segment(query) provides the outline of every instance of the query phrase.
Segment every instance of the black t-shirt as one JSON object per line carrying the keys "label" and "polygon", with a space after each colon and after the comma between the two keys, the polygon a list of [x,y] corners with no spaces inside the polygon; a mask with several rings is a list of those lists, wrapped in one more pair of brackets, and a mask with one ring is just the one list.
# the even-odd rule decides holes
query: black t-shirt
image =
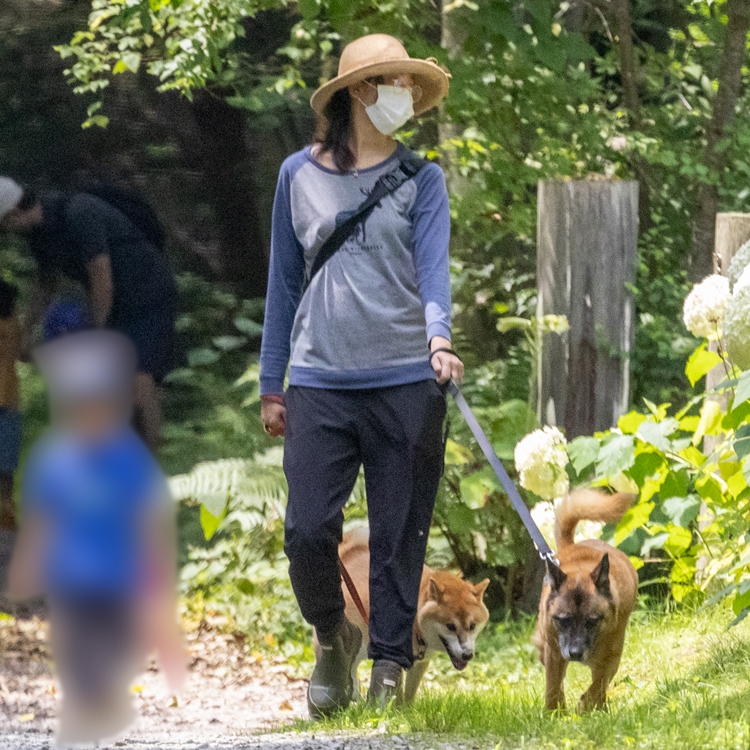
{"label": "black t-shirt", "polygon": [[88,287],[89,282],[87,266],[98,255],[109,255],[112,267],[114,297],[110,323],[132,317],[137,317],[174,306],[175,284],[170,265],[163,252],[150,243],[143,234],[121,211],[98,197],[84,193],[69,195],[51,193],[42,196],[43,224],[33,230],[29,238],[31,250],[37,262],[40,276],[50,278],[60,273]]}

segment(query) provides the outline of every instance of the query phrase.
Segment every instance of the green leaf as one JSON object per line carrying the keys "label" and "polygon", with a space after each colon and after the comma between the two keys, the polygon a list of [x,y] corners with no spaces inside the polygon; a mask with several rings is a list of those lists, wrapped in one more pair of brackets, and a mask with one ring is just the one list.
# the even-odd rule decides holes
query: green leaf
{"label": "green leaf", "polygon": [[141,53],[130,51],[122,55],[121,60],[130,72],[136,73],[139,70],[141,62]]}
{"label": "green leaf", "polygon": [[351,11],[350,4],[351,0],[329,0],[328,4],[329,12],[329,19],[332,27],[338,32],[342,32],[346,23],[351,19]]}
{"label": "green leaf", "polygon": [[666,465],[666,459],[660,454],[650,450],[639,453],[636,457],[634,464],[627,472],[630,477],[641,487],[646,479],[660,471]]}
{"label": "green leaf", "polygon": [[486,467],[461,479],[460,484],[461,497],[463,502],[471,509],[475,509],[483,507],[487,500],[488,495],[497,490],[498,486],[497,480],[494,474],[490,468]]}
{"label": "green leaf", "polygon": [[464,465],[474,461],[474,457],[471,451],[467,448],[457,443],[451,439],[448,439],[446,443],[445,454],[445,463],[448,465]]}
{"label": "green leaf", "polygon": [[750,401],[742,401],[736,408],[733,406],[732,410],[723,417],[722,424],[722,428],[725,430],[734,430],[746,421],[750,415]]}
{"label": "green leaf", "polygon": [[638,428],[647,418],[647,416],[637,411],[632,411],[620,417],[617,424],[619,429],[625,434],[634,434],[637,432]]}
{"label": "green leaf", "polygon": [[732,605],[734,613],[738,615],[742,612],[750,607],[750,581],[745,581],[739,586],[737,595],[733,601]]}
{"label": "green leaf", "polygon": [[738,380],[735,393],[734,404],[735,407],[748,400],[750,400],[750,370],[749,370],[742,373]]}
{"label": "green leaf", "polygon": [[510,317],[504,317],[499,319],[496,325],[498,332],[505,333],[511,330],[521,329],[524,330],[530,329],[532,325],[532,321],[526,318],[509,316]]}
{"label": "green leaf", "polygon": [[583,436],[579,437],[567,444],[566,449],[571,462],[577,474],[579,475],[596,461],[599,454],[599,441],[592,437]]}
{"label": "green leaf", "polygon": [[628,469],[634,464],[635,458],[635,448],[634,437],[627,435],[617,435],[601,447],[596,464],[597,475],[601,477],[609,477]]}
{"label": "green leaf", "polygon": [[316,0],[299,0],[298,4],[300,13],[305,21],[309,22],[317,18],[320,12],[320,6]]}
{"label": "green leaf", "polygon": [[653,502],[640,503],[628,509],[617,527],[614,538],[615,547],[623,541],[634,531],[646,524],[650,517],[651,513],[655,506]]}
{"label": "green leaf", "polygon": [[659,422],[645,421],[639,426],[637,435],[640,439],[662,451],[668,451],[673,447],[667,437],[675,432],[679,427],[679,423],[673,418],[668,418]]}
{"label": "green leaf", "polygon": [[688,360],[685,370],[685,373],[691,385],[694,386],[703,377],[715,367],[721,364],[722,360],[720,356],[715,352],[707,351],[707,342],[704,341],[692,354]]}
{"label": "green leaf", "polygon": [[210,540],[214,535],[220,526],[223,514],[216,516],[208,510],[203,503],[200,508],[200,521],[206,540]]}
{"label": "green leaf", "polygon": [[665,498],[670,497],[687,497],[690,478],[686,469],[674,470],[669,471],[660,489],[660,496]]}
{"label": "green leaf", "polygon": [[[722,488],[716,479],[712,476],[704,476],[697,479],[695,485],[700,497],[707,501],[711,501],[713,503],[722,504],[723,498]],[[739,472],[736,473],[741,476]]]}
{"label": "green leaf", "polygon": [[697,518],[701,505],[701,500],[693,495],[689,495],[685,497],[670,497],[662,502],[661,509],[666,516],[676,525],[682,527],[686,527]]}
{"label": "green leaf", "polygon": [[733,447],[737,456],[741,459],[750,454],[750,425],[744,425],[736,429]]}
{"label": "green leaf", "polygon": [[235,327],[240,331],[248,336],[255,337],[261,336],[263,332],[263,326],[255,321],[245,317],[236,317],[233,322]]}
{"label": "green leaf", "polygon": [[226,335],[224,336],[215,337],[212,342],[215,346],[223,351],[230,351],[239,348],[248,342],[246,337]]}
{"label": "green leaf", "polygon": [[189,351],[187,355],[188,363],[190,367],[204,366],[213,364],[219,360],[220,354],[215,349],[205,348],[197,348]]}
{"label": "green leaf", "polygon": [[472,531],[476,528],[474,514],[470,508],[463,504],[454,504],[449,507],[446,512],[446,520],[452,532],[459,533],[468,533]]}
{"label": "green leaf", "polygon": [[721,405],[717,400],[709,399],[704,403],[700,413],[700,419],[699,424],[692,438],[692,444],[696,447],[706,435],[715,435],[721,433],[721,426],[723,417],[723,413]]}

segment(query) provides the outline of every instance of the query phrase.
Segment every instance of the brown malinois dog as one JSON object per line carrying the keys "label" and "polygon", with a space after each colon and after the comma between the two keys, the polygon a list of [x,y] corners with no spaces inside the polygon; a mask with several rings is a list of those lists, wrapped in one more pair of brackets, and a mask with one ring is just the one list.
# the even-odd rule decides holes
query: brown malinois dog
{"label": "brown malinois dog", "polygon": [[580,662],[591,668],[592,684],[581,697],[578,706],[580,712],[605,707],[607,688],[617,671],[623,650],[626,627],[636,601],[638,579],[635,569],[624,553],[599,540],[586,540],[576,544],[574,540],[575,529],[579,521],[617,522],[633,502],[634,496],[621,493],[610,495],[590,490],[577,490],[566,497],[556,510],[555,534],[559,564],[549,563],[540,603],[538,624],[533,640],[540,652],[540,658],[546,669],[546,708],[552,710],[565,707],[563,684],[568,663],[572,661]]}

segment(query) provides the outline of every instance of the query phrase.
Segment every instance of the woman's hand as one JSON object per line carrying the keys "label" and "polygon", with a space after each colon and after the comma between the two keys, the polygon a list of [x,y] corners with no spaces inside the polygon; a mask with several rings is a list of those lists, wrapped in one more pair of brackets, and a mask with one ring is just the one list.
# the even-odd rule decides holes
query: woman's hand
{"label": "woman's hand", "polygon": [[261,419],[263,423],[265,432],[272,437],[279,437],[285,435],[286,408],[283,404],[275,400],[268,398],[261,397]]}
{"label": "woman's hand", "polygon": [[[440,351],[431,355],[431,363],[437,377],[438,383],[443,384],[452,379],[458,384],[462,383],[464,372],[464,366],[458,356],[449,352]],[[447,338],[436,336],[431,339],[430,344],[430,351],[435,352],[439,349],[451,349],[451,343]]]}

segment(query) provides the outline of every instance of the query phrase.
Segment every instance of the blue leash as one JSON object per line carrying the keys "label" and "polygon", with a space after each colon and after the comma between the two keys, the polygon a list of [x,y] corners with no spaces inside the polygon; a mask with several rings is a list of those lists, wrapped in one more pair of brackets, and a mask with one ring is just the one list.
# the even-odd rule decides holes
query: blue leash
{"label": "blue leash", "polygon": [[557,562],[556,554],[549,546],[532,517],[528,508],[521,497],[516,486],[512,481],[471,409],[454,381],[450,380],[448,384],[448,390],[455,400],[462,414],[484,454],[532,539],[542,560],[546,562]]}

